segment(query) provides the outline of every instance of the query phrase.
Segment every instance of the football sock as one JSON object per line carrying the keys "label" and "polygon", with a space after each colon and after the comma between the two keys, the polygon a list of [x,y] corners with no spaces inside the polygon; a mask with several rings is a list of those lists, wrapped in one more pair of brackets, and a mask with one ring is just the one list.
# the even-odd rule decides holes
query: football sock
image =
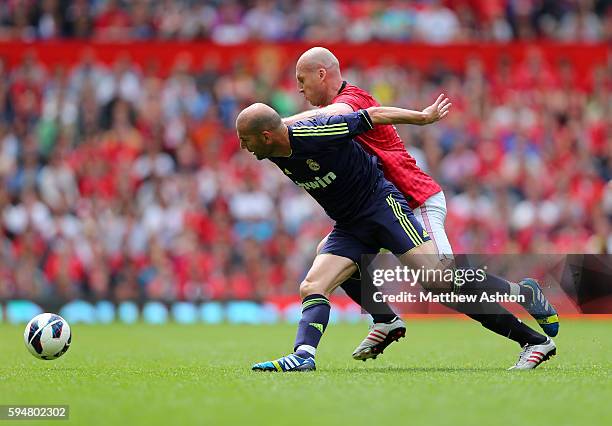
{"label": "football sock", "polygon": [[512,294],[512,287],[509,282],[504,279],[488,273],[485,274],[485,279],[481,281],[475,280],[466,281],[461,285],[456,285],[456,289],[461,293],[469,293],[481,295],[484,291],[488,294],[500,293],[499,294]]}
{"label": "football sock", "polygon": [[455,310],[464,313],[471,318],[481,323],[482,326],[496,333],[516,342],[521,346],[528,344],[540,344],[546,341],[547,337],[537,332],[521,321],[501,305],[498,303],[482,303],[478,305],[462,303],[451,306],[447,305]]}
{"label": "football sock", "polygon": [[356,272],[340,285],[347,295],[351,299],[372,316],[374,323],[385,323],[393,321],[397,317],[389,305],[383,302],[375,302],[373,295],[378,289],[368,280],[361,281],[359,272]]}
{"label": "football sock", "polygon": [[[486,271],[483,281],[473,279],[467,280],[460,286],[455,284],[454,291],[459,292],[475,294],[479,296],[484,293],[490,295],[501,294],[505,294],[513,296],[517,296],[521,295],[525,297],[525,302],[521,305],[530,304],[532,300],[532,292],[530,288],[517,283],[512,282]],[[454,256],[455,268],[459,270],[475,270],[475,276],[479,276],[478,271],[467,256]]]}
{"label": "football sock", "polygon": [[532,291],[527,287],[517,283],[511,282],[494,274],[486,273],[485,278],[482,282],[475,281],[468,281],[459,288],[459,292],[470,292],[478,294],[486,293],[490,295],[503,294],[517,296],[521,295],[525,297],[526,304],[530,304],[532,297]]}
{"label": "football sock", "polygon": [[314,294],[305,297],[302,302],[302,317],[299,323],[294,346],[294,353],[298,356],[305,358],[314,357],[316,353],[316,349],[327,326],[331,309],[329,301],[325,296],[318,294]]}
{"label": "football sock", "polygon": [[496,289],[500,293],[505,293],[510,295],[517,296],[521,295],[524,296],[526,303],[529,304],[531,303],[533,294],[530,288],[517,283],[512,282],[505,279],[497,276],[493,274],[487,273],[484,283],[489,286]]}
{"label": "football sock", "polygon": [[518,343],[521,347],[527,344],[541,344],[547,341],[547,337],[537,332],[524,323],[513,315],[509,313],[507,314],[490,315],[484,314],[471,314],[470,317],[480,322],[486,328],[492,331]]}

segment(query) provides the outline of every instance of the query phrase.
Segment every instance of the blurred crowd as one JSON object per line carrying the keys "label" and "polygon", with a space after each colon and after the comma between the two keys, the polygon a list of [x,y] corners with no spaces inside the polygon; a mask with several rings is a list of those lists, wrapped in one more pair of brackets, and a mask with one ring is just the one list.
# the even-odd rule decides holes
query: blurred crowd
{"label": "blurred crowd", "polygon": [[612,40],[612,0],[362,0],[161,0],[5,0],[0,3],[0,39],[45,40],[63,38],[90,38],[107,41],[121,41],[159,39],[178,39],[182,40],[209,39],[217,43],[234,44],[250,40],[283,41],[297,40],[330,42],[344,40],[354,42],[377,40],[418,41],[430,43],[548,39],[552,40],[590,42]]}
{"label": "blurred crowd", "polygon": [[[215,61],[179,55],[169,75],[161,77],[154,68],[139,66],[123,53],[109,66],[100,63],[91,49],[73,66],[45,67],[31,51],[14,68],[0,62],[0,297],[95,297],[121,300],[146,297],[162,300],[239,299],[294,293],[312,260],[317,243],[330,229],[330,222],[318,206],[269,162],[258,162],[252,155],[240,151],[233,124],[238,109],[254,101],[266,101],[286,116],[308,107],[296,88],[293,63],[266,70],[248,69],[240,61],[229,71],[220,72]],[[427,127],[398,126],[400,133],[417,162],[443,185],[448,201],[447,229],[455,252],[496,253],[612,253],[612,59],[586,73],[577,74],[569,60],[550,64],[535,46],[520,63],[502,55],[492,73],[474,56],[460,72],[452,72],[439,63],[425,73],[389,59],[374,67],[346,65],[343,78],[370,90],[382,104],[423,109],[443,90],[453,101],[453,111],[446,120]]]}

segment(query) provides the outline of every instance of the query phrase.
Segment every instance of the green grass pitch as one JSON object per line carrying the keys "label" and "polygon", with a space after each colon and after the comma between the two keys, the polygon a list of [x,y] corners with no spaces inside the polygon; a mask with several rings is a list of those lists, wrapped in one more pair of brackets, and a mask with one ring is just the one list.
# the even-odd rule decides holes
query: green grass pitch
{"label": "green grass pitch", "polygon": [[[395,343],[378,360],[363,362],[352,361],[350,353],[367,331],[366,324],[330,325],[319,348],[316,373],[251,373],[250,364],[285,354],[291,350],[295,327],[291,325],[256,326],[150,325],[74,326],[72,347],[64,357],[55,361],[39,361],[28,353],[22,342],[22,327],[0,325],[0,404],[70,404],[70,421],[50,424],[115,425],[186,425],[411,425],[612,425],[612,374],[612,321],[564,321],[557,339],[558,355],[535,371],[515,373],[505,370],[516,361],[519,347],[469,321],[444,319],[440,320],[409,320],[407,338]],[[46,422],[0,421],[0,424],[41,425]]]}

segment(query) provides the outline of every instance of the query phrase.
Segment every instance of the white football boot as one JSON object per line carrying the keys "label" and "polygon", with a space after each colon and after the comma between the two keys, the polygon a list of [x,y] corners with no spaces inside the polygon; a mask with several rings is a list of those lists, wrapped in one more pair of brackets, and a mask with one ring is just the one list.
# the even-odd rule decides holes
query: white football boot
{"label": "white football boot", "polygon": [[368,334],[365,338],[354,351],[352,355],[353,359],[366,361],[368,359],[374,359],[379,355],[393,342],[405,337],[406,331],[406,325],[398,316],[389,323],[375,323],[371,326]]}
{"label": "white football boot", "polygon": [[517,363],[508,370],[523,370],[534,369],[542,363],[546,361],[556,354],[556,347],[554,342],[550,337],[548,340],[541,344],[525,345],[519,356]]}

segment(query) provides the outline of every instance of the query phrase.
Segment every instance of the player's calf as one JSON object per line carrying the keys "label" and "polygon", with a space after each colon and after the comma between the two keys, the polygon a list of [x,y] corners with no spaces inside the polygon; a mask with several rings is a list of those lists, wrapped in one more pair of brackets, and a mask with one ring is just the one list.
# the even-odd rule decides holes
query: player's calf
{"label": "player's calf", "polygon": [[253,365],[252,370],[257,371],[283,372],[296,371],[311,371],[316,369],[314,358],[316,354],[316,349],[327,326],[329,318],[330,306],[328,299],[325,296],[318,294],[306,296],[302,303],[302,317],[298,325],[298,329],[294,346],[294,353],[288,355],[275,360],[262,362]]}

